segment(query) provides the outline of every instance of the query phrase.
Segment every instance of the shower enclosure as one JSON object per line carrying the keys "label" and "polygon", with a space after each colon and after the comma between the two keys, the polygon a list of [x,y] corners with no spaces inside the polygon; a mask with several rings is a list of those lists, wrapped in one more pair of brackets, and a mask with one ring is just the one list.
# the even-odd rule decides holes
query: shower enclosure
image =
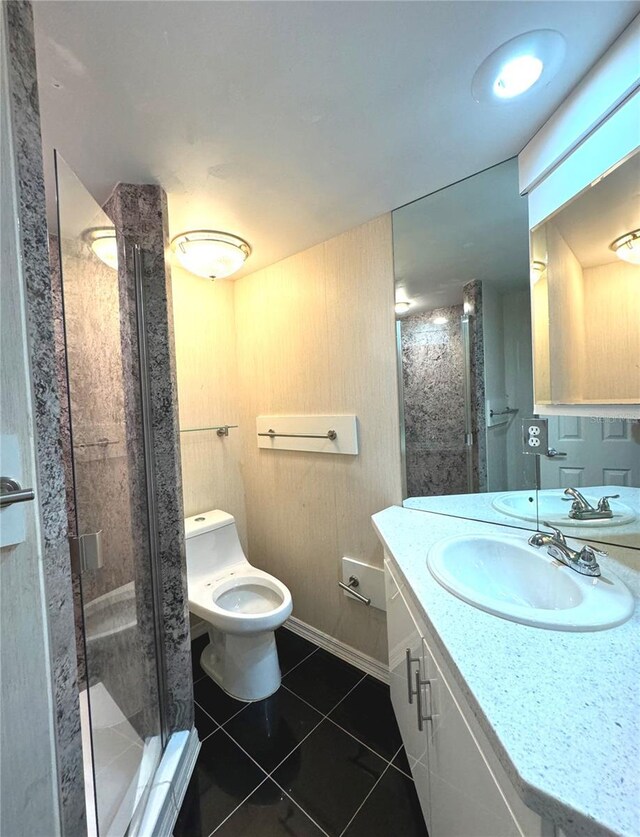
{"label": "shower enclosure", "polygon": [[[135,834],[143,816],[147,797],[167,741],[162,629],[159,613],[157,544],[154,526],[154,477],[150,451],[153,443],[149,419],[146,350],[143,316],[144,298],[140,278],[143,254],[117,234],[113,224],[58,154],[55,161],[58,209],[58,241],[51,241],[54,281],[60,296],[58,379],[63,394],[62,429],[67,480],[67,508],[72,545],[85,788],[89,834],[114,835]],[[118,258],[132,259],[137,271],[135,294],[119,280]]]}

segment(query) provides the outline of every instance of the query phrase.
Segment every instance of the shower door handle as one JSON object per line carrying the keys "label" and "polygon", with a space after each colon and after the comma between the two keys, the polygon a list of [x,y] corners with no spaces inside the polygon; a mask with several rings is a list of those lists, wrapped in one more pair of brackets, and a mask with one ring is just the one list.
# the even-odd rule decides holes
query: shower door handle
{"label": "shower door handle", "polygon": [[4,508],[16,503],[34,500],[35,494],[33,489],[23,489],[18,481],[12,478],[2,476],[0,479],[0,508]]}

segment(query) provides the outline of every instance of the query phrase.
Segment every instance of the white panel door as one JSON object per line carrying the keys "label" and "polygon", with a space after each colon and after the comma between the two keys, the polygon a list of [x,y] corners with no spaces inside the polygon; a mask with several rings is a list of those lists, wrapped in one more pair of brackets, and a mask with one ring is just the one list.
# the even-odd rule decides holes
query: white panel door
{"label": "white panel door", "polygon": [[551,458],[540,457],[540,487],[544,489],[553,488],[600,486],[640,486],[640,422],[632,420],[569,416],[549,417],[549,447],[564,452],[567,456]]}

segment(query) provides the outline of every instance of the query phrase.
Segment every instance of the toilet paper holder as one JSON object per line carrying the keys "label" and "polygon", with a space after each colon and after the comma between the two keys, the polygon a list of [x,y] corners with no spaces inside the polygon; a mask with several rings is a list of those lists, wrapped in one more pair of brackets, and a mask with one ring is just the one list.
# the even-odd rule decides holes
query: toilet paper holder
{"label": "toilet paper holder", "polygon": [[349,577],[349,583],[347,584],[341,581],[338,581],[338,586],[342,588],[367,606],[371,606],[371,599],[358,592],[355,588],[359,587],[359,579],[354,574]]}

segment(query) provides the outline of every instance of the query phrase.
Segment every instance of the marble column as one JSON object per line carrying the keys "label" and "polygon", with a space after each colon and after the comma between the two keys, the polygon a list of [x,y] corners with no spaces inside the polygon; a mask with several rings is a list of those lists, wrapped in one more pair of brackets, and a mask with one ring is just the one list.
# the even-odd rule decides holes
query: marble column
{"label": "marble column", "polygon": [[[182,491],[170,269],[165,259],[168,243],[167,196],[159,186],[118,184],[104,208],[112,219],[119,234],[119,263],[122,316],[130,318],[130,329],[123,329],[123,333],[136,334],[133,321],[136,309],[133,246],[139,244],[141,255],[149,383],[156,518],[160,601],[161,640],[164,651],[167,721],[169,732],[191,728],[193,724],[193,697],[186,578]],[[138,375],[136,351],[129,351],[133,366],[124,373],[134,379]],[[132,427],[136,425],[136,418],[131,416]]]}
{"label": "marble column", "polygon": [[8,78],[11,99],[14,160],[18,190],[22,258],[25,286],[30,361],[32,380],[42,537],[44,549],[43,561],[48,610],[52,682],[55,705],[56,751],[62,834],[75,836],[86,833],[84,789],[72,590],[65,495],[65,478],[60,440],[60,401],[56,380],[56,351],[48,244],[32,6],[22,0],[1,4],[8,32]]}
{"label": "marble column", "polygon": [[482,281],[474,280],[463,286],[464,311],[470,316],[470,355],[471,393],[473,448],[473,492],[487,492],[487,461],[485,379],[484,342]]}

